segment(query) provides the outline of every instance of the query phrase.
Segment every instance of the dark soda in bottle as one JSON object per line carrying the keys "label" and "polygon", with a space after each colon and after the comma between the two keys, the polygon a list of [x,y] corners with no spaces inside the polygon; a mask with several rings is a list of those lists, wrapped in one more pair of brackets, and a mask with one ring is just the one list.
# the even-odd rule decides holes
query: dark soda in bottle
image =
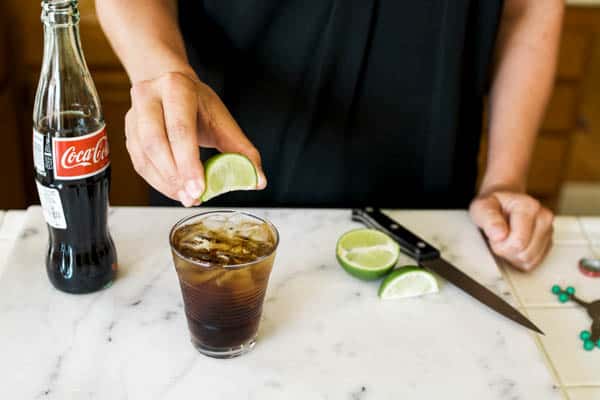
{"label": "dark soda in bottle", "polygon": [[77,0],[43,0],[42,5],[42,20],[44,27],[44,54],[41,74],[36,96],[33,117],[33,154],[36,185],[49,232],[49,242],[46,264],[49,279],[57,289],[70,293],[87,293],[96,291],[110,285],[116,276],[117,266],[116,250],[108,229],[107,220],[110,183],[110,152],[100,102],[81,48],[78,25],[79,19]]}

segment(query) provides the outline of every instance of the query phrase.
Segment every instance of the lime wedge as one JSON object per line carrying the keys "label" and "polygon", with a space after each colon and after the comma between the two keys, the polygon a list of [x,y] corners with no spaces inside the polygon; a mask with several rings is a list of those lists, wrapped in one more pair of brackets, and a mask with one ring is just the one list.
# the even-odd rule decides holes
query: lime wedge
{"label": "lime wedge", "polygon": [[359,229],[348,232],[341,236],[337,243],[336,253],[338,261],[345,270],[350,274],[360,279],[367,280],[374,280],[380,278],[385,275],[393,268],[397,261],[399,256],[399,247],[397,243],[385,234],[379,231],[371,229]]}
{"label": "lime wedge", "polygon": [[390,273],[381,283],[378,294],[381,299],[399,299],[419,296],[440,291],[438,283],[435,277],[429,272],[417,266],[405,266]]}
{"label": "lime wedge", "polygon": [[256,189],[258,178],[255,168],[251,161],[246,157],[240,154],[234,153],[223,153],[214,156],[207,160],[204,167],[205,171],[206,189],[201,197],[202,203],[206,201],[227,192],[239,190],[252,190]]}

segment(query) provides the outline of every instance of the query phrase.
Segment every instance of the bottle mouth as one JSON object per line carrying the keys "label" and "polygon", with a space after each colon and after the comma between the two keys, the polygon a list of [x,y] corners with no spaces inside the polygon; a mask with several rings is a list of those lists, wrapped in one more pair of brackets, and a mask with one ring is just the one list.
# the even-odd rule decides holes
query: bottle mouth
{"label": "bottle mouth", "polygon": [[49,10],[56,11],[64,9],[69,9],[72,7],[77,7],[78,3],[78,0],[42,0],[42,8],[45,10]]}
{"label": "bottle mouth", "polygon": [[42,0],[42,10],[41,19],[43,23],[51,25],[66,26],[74,24],[79,21],[78,0]]}

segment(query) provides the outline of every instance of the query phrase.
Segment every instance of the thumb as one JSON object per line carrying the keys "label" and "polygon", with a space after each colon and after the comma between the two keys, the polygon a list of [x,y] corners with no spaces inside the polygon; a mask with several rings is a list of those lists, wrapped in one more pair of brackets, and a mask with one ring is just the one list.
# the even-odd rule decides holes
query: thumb
{"label": "thumb", "polygon": [[476,198],[471,204],[469,212],[475,224],[481,228],[490,241],[495,242],[504,240],[509,235],[509,227],[506,219],[503,214],[501,205],[498,199],[494,196],[489,196],[482,198]]}

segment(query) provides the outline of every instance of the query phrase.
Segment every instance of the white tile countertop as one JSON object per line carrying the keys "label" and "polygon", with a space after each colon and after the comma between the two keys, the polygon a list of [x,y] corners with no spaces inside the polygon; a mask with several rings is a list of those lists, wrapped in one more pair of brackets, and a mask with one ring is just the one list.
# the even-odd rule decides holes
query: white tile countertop
{"label": "white tile countertop", "polygon": [[390,215],[443,250],[445,257],[526,312],[547,334],[541,338],[488,310],[449,284],[442,284],[440,293],[411,300],[381,302],[376,295],[377,283],[358,282],[337,266],[333,249],[340,234],[359,225],[350,221],[348,210],[254,210],[278,226],[282,239],[269,286],[257,347],[249,354],[233,360],[214,360],[198,354],[190,344],[177,280],[170,257],[167,234],[174,222],[193,211],[183,209],[113,208],[110,215],[110,228],[119,252],[120,274],[112,288],[90,295],[71,296],[52,289],[43,268],[47,234],[40,208],[31,207],[26,214],[0,213],[0,246],[15,240],[11,255],[7,257],[7,247],[0,247],[0,266],[8,258],[0,283],[0,331],[5,340],[0,341],[0,398],[96,399],[182,399],[196,394],[204,399],[397,399],[404,395],[412,399],[448,398],[597,400],[600,392],[600,350],[584,352],[577,334],[590,326],[588,317],[572,303],[561,305],[549,291],[552,283],[571,284],[588,300],[600,297],[600,279],[582,278],[574,265],[579,257],[599,247],[600,219],[557,218],[555,246],[544,265],[528,276],[506,269],[505,281],[477,231],[464,211],[393,211]]}
{"label": "white tile countertop", "polygon": [[573,286],[577,295],[585,301],[592,301],[600,299],[600,278],[588,278],[578,271],[578,262],[581,257],[600,256],[600,217],[557,217],[555,222],[554,245],[543,264],[533,272],[525,274],[508,267],[504,268],[509,282],[529,317],[545,331],[547,335],[538,337],[541,349],[556,380],[571,400],[600,400],[600,348],[589,352],[582,350],[582,341],[578,338],[581,331],[590,329],[591,320],[583,309],[572,302],[560,303],[551,291],[552,285],[557,284],[562,287]]}

